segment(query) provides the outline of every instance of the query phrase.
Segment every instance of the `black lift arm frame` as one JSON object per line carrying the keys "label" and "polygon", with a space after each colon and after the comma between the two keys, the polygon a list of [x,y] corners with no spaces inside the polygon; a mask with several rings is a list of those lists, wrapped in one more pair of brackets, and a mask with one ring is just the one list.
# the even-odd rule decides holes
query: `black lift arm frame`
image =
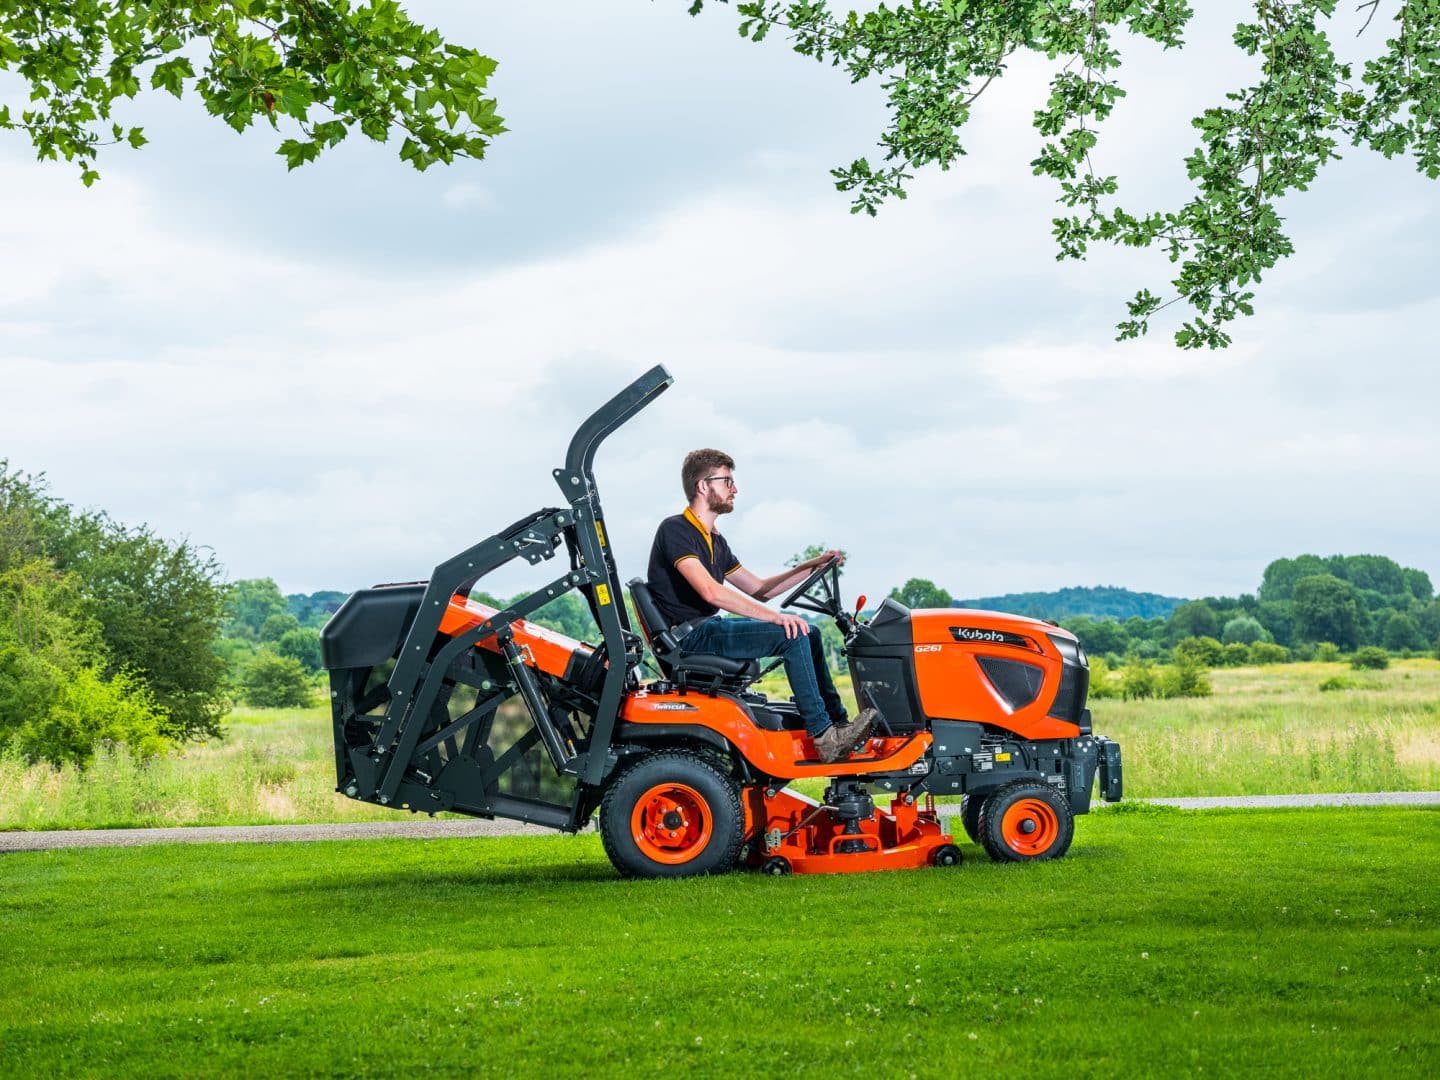
{"label": "black lift arm frame", "polygon": [[[640,640],[631,627],[608,539],[592,462],[602,441],[667,389],[674,379],[658,364],[594,412],[574,433],[563,466],[552,472],[569,508],[546,508],[436,566],[388,680],[389,701],[370,753],[376,764],[374,790],[364,795],[384,804],[395,800],[414,758],[434,745],[431,717],[448,671],[479,641],[495,634],[505,660],[509,681],[499,689],[501,697],[520,694],[556,771],[579,780],[570,828],[578,827],[585,787],[599,785],[605,777],[617,715],[631,672],[640,659]],[[558,731],[507,627],[573,588],[581,591],[601,632],[606,663],[587,746],[572,751]],[[562,538],[570,554],[571,570],[478,626],[434,648],[442,617],[452,595],[472,590],[477,581],[520,556],[533,564],[552,558]]]}

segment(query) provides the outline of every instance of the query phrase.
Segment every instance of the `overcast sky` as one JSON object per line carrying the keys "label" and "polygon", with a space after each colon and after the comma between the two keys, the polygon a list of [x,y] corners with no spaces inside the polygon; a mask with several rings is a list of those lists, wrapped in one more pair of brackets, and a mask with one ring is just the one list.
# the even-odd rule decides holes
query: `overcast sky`
{"label": "overcast sky", "polygon": [[[1039,142],[1028,116],[1045,98],[1046,65],[1026,59],[982,99],[959,168],[918,177],[911,196],[872,219],[850,215],[827,170],[870,151],[886,120],[879,88],[793,55],[779,38],[757,47],[736,37],[734,11],[717,5],[691,20],[684,0],[548,0],[543,4],[411,0],[411,15],[501,61],[492,85],[509,128],[485,160],[419,173],[359,137],[289,175],[267,128],[237,137],[193,101],[140,98],[128,118],[145,124],[151,145],[102,157],[103,180],[87,192],[67,165],[38,165],[22,136],[0,135],[0,396],[0,459],[48,477],[57,496],[212,547],[231,578],[271,576],[288,592],[423,578],[437,562],[559,496],[550,475],[582,417],[654,363],[666,364],[676,384],[603,447],[595,466],[622,575],[642,574],[656,520],[681,508],[678,462],[695,445],[721,446],[737,459],[738,511],[721,526],[744,563],[764,574],[810,542],[848,548],[847,585],[875,596],[916,575],[963,597],[1104,583],[1182,596],[1252,592],[1271,558],[1304,552],[1383,553],[1440,578],[1436,544],[1440,190],[1406,163],[1355,151],[1284,208],[1298,254],[1270,274],[1227,352],[1177,352],[1166,324],[1137,344],[1111,340],[1134,288],[1164,286],[1167,263],[1150,253],[1102,253],[1086,264],[1053,261],[1053,189],[1028,171]],[[1099,168],[1119,174],[1133,210],[1182,200],[1189,117],[1253,72],[1228,42],[1240,5],[1203,3],[1183,54],[1126,41],[1125,99],[1102,137]],[[490,579],[501,594],[539,583],[528,567]]]}

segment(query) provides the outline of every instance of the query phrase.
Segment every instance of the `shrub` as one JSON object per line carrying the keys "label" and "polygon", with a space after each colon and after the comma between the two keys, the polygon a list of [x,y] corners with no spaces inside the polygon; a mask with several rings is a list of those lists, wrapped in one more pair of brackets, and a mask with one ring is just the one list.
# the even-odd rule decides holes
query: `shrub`
{"label": "shrub", "polygon": [[1121,695],[1126,700],[1151,698],[1156,695],[1156,677],[1153,665],[1143,656],[1132,654],[1123,670],[1121,677]]}
{"label": "shrub", "polygon": [[1228,667],[1239,667],[1250,663],[1252,659],[1252,647],[1242,642],[1234,642],[1223,646],[1221,665]]}
{"label": "shrub", "polygon": [[1260,665],[1289,662],[1291,656],[1290,651],[1283,646],[1271,642],[1259,641],[1250,646],[1250,659],[1252,663]]}
{"label": "shrub", "polygon": [[293,658],[280,656],[268,650],[260,650],[250,664],[243,678],[242,691],[246,703],[258,707],[302,707],[311,703],[312,688],[303,665]]}
{"label": "shrub", "polygon": [[1157,685],[1157,696],[1164,698],[1199,697],[1211,696],[1212,687],[1204,667],[1193,660],[1182,658],[1165,670]]}
{"label": "shrub", "polygon": [[1357,650],[1351,658],[1351,668],[1358,670],[1382,670],[1388,668],[1390,659],[1388,653],[1382,648],[1375,646],[1366,646]]}
{"label": "shrub", "polygon": [[16,733],[15,744],[22,754],[32,760],[42,759],[54,763],[88,764],[101,744],[126,744],[136,758],[154,757],[172,746],[172,727],[168,712],[158,704],[146,683],[131,671],[123,669],[106,682],[97,670],[85,669],[67,678],[47,712],[41,718],[23,723]]}
{"label": "shrub", "polygon": [[1311,661],[1316,659],[1316,648],[1313,643],[1305,642],[1301,642],[1295,644],[1292,648],[1291,653],[1294,659],[1298,661],[1305,662]]}
{"label": "shrub", "polygon": [[1335,662],[1341,660],[1341,651],[1338,645],[1331,642],[1325,641],[1317,644],[1315,648],[1314,659],[1321,662]]}
{"label": "shrub", "polygon": [[1122,688],[1119,681],[1111,671],[1105,659],[1091,657],[1090,668],[1089,697],[1093,700],[1103,700],[1116,699],[1122,697]]}
{"label": "shrub", "polygon": [[1223,662],[1224,648],[1213,636],[1185,637],[1174,646],[1174,655],[1177,661],[1191,661],[1204,667],[1217,667]]}
{"label": "shrub", "polygon": [[1323,692],[1339,691],[1353,689],[1358,685],[1352,680],[1342,676],[1331,676],[1324,680],[1319,685],[1319,690]]}

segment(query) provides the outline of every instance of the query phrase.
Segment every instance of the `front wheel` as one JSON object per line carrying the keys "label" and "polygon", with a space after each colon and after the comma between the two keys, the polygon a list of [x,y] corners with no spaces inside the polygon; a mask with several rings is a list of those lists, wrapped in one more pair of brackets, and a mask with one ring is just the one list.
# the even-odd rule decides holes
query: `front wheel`
{"label": "front wheel", "polygon": [[743,838],[743,813],[736,784],[709,761],[695,754],[676,751],[651,754],[625,771],[607,790],[600,809],[599,828],[607,855],[621,875],[638,878],[683,877],[726,872],[735,866]]}
{"label": "front wheel", "polygon": [[1050,860],[1064,856],[1073,839],[1074,827],[1073,813],[1064,795],[1049,784],[1021,781],[1001,788],[988,796],[980,809],[977,824],[980,841],[992,859],[999,862],[1021,862]]}
{"label": "front wheel", "polygon": [[962,797],[960,813],[961,822],[965,832],[972,842],[980,844],[979,821],[979,815],[987,796],[968,794]]}

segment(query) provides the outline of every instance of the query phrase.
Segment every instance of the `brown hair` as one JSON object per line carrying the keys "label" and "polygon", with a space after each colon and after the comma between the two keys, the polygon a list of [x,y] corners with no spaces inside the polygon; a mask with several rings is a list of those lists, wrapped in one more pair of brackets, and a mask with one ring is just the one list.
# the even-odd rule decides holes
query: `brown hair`
{"label": "brown hair", "polygon": [[714,468],[727,468],[734,470],[735,462],[727,453],[711,448],[702,448],[690,452],[684,459],[681,472],[682,485],[688,502],[695,498],[698,483]]}

